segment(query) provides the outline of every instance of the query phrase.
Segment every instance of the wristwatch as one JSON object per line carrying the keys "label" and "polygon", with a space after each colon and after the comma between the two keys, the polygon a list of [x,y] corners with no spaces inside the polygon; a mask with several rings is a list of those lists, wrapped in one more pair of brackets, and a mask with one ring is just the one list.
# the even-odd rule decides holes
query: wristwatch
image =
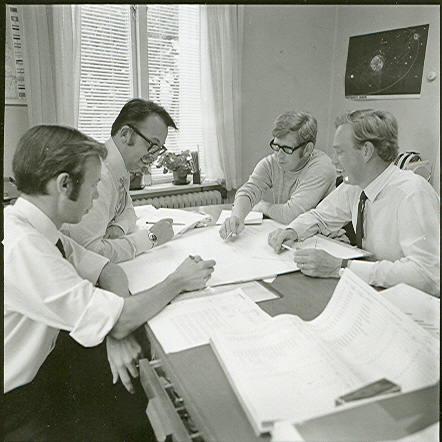
{"label": "wristwatch", "polygon": [[157,237],[153,232],[149,231],[147,231],[150,242],[151,240],[152,246],[153,247],[155,247],[156,246],[158,242],[158,238]]}

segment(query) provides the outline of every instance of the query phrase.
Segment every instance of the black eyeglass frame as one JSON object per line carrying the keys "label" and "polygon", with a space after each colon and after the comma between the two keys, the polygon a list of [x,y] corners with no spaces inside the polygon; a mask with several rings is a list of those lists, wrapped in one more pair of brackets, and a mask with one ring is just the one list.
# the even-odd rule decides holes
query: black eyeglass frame
{"label": "black eyeglass frame", "polygon": [[289,155],[293,154],[296,150],[304,146],[310,142],[306,141],[298,145],[293,147],[289,146],[281,146],[275,143],[273,138],[269,143],[270,148],[276,152],[282,149],[285,153]]}
{"label": "black eyeglass frame", "polygon": [[[145,141],[149,144],[148,153],[153,155],[157,153],[160,155],[166,152],[167,150],[166,146],[165,145],[161,146],[161,147],[151,141],[146,137],[135,127],[131,124],[127,123],[125,124],[130,128]],[[152,148],[153,150],[155,145],[159,149],[152,151]]]}

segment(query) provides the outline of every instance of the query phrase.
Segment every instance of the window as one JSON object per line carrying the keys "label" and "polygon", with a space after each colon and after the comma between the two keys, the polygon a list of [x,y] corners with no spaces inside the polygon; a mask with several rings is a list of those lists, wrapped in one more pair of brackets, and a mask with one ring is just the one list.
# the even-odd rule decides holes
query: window
{"label": "window", "polygon": [[[81,69],[79,129],[101,141],[109,139],[111,126],[124,103],[130,99],[139,96],[153,100],[164,106],[174,119],[179,130],[170,129],[166,144],[169,150],[178,152],[187,149],[199,152],[200,167],[204,175],[202,136],[200,79],[200,23],[198,5],[141,5],[137,6],[123,5],[81,5]],[[172,181],[171,173],[165,175],[153,165],[151,170],[153,182]]]}

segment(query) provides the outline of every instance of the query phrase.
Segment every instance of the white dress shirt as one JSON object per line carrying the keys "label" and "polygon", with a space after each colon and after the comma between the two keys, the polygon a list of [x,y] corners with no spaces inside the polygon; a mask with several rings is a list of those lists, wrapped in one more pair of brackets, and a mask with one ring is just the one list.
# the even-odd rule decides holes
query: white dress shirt
{"label": "white dress shirt", "polygon": [[[139,254],[153,247],[145,229],[137,230],[136,225],[137,219],[129,192],[130,175],[125,166],[124,161],[112,138],[105,143],[109,153],[102,167],[101,179],[98,185],[99,198],[94,201],[92,209],[84,216],[79,224],[63,224],[61,231],[86,248],[106,257],[116,263],[132,259]],[[120,227],[126,235],[116,239],[103,239],[107,228],[114,225]]]}
{"label": "white dress shirt", "polygon": [[[103,268],[110,260],[85,249],[60,233],[50,219],[37,206],[20,197],[14,205],[6,208],[4,213],[4,391],[6,392],[32,381],[43,363],[53,348],[60,329],[69,331],[72,338],[84,346],[88,347],[97,345],[103,341],[120,316],[124,302],[123,298],[94,286]],[[62,241],[66,255],[65,260],[56,245],[58,238]]]}
{"label": "white dress shirt", "polygon": [[[365,209],[363,248],[373,254],[372,262],[352,260],[350,264],[351,270],[372,286],[388,287],[401,283],[406,283],[428,293],[440,296],[440,201],[438,195],[428,182],[411,171],[405,171],[391,165],[364,189],[367,199]],[[288,226],[296,231],[299,239],[302,240],[319,232],[326,235],[337,230],[351,220],[356,230],[358,201],[362,188],[354,185],[342,184],[314,209],[300,216]]]}

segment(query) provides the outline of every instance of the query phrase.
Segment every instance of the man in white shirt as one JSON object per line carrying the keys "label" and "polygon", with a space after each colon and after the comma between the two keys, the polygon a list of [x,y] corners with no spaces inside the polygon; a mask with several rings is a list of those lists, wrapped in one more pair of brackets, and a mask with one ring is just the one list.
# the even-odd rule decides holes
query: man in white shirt
{"label": "man in white shirt", "polygon": [[[244,228],[244,219],[251,210],[261,212],[266,216],[287,225],[301,214],[314,207],[327,195],[336,188],[336,171],[327,155],[322,151],[315,149],[317,130],[317,121],[310,113],[303,111],[287,111],[278,116],[273,125],[272,134],[274,138],[269,143],[270,147],[274,152],[264,158],[258,163],[249,179],[236,193],[231,217],[225,220],[219,232],[221,237],[225,240],[228,236],[240,234]],[[270,188],[273,202],[264,201],[263,197]]]}
{"label": "man in white shirt", "polygon": [[[48,378],[57,378],[61,373],[47,372],[46,362],[54,348],[60,330],[66,330],[74,340],[85,347],[98,346],[107,336],[107,349],[114,382],[120,377],[126,388],[133,391],[130,375],[137,377],[140,348],[130,333],[155,315],[183,290],[194,290],[204,286],[213,271],[214,261],[193,260],[188,258],[160,284],[141,294],[130,296],[126,274],[120,267],[102,256],[87,250],[58,231],[64,222],[77,223],[91,208],[98,195],[97,187],[101,177],[101,158],[105,158],[107,152],[103,145],[71,128],[56,126],[37,126],[27,131],[20,140],[13,159],[13,170],[18,190],[22,192],[15,205],[5,208],[4,215],[4,406],[6,440],[34,440],[35,433],[41,431],[41,425],[30,428],[30,423],[37,415],[43,422],[43,428],[47,428],[46,416],[43,412],[46,396],[57,392],[48,391]],[[49,403],[47,409],[57,409],[57,404]]]}
{"label": "man in white shirt", "polygon": [[110,261],[116,263],[132,259],[139,254],[168,241],[174,236],[170,219],[160,221],[149,230],[136,230],[136,216],[129,192],[130,174],[139,172],[158,158],[166,149],[164,145],[170,127],[177,129],[173,119],[164,108],[153,102],[140,99],[132,99],[124,105],[112,126],[111,137],[105,144],[108,151],[102,170],[101,180],[98,186],[99,196],[93,207],[78,224],[66,224],[61,231],[83,246],[110,259]]}
{"label": "man in white shirt", "polygon": [[334,164],[343,171],[344,182],[314,209],[300,216],[285,229],[279,229],[270,233],[268,241],[277,253],[281,252],[283,243],[290,245],[318,233],[327,235],[351,221],[355,229],[358,246],[372,253],[371,261],[342,260],[320,250],[301,250],[294,253],[294,259],[304,274],[317,277],[339,277],[342,268],[346,266],[368,283],[380,287],[389,287],[402,282],[434,295],[440,296],[440,200],[432,186],[421,177],[410,171],[405,171],[392,164],[398,153],[398,130],[396,118],[389,112],[378,110],[356,110],[342,115],[335,122],[337,128],[334,138]]}

